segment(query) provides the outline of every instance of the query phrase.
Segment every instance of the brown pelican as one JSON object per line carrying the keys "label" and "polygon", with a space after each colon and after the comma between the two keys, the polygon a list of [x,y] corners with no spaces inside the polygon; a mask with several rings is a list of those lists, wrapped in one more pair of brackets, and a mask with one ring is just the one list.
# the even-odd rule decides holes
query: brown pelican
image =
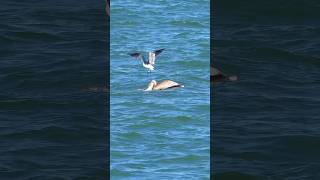
{"label": "brown pelican", "polygon": [[148,88],[143,91],[161,90],[170,89],[168,88],[184,87],[184,86],[177,83],[173,81],[169,80],[164,80],[158,83],[154,80],[153,80],[148,84]]}
{"label": "brown pelican", "polygon": [[137,52],[129,54],[131,56],[141,60],[144,67],[148,69],[150,70],[148,71],[152,71],[154,70],[155,60],[156,56],[160,54],[164,49],[158,49],[160,50],[156,50],[152,52],[149,52],[148,55],[148,60],[146,60],[142,53]]}
{"label": "brown pelican", "polygon": [[234,81],[238,80],[238,77],[236,76],[227,76],[217,69],[212,67],[210,69],[211,73],[210,71],[210,79],[212,82],[223,81]]}

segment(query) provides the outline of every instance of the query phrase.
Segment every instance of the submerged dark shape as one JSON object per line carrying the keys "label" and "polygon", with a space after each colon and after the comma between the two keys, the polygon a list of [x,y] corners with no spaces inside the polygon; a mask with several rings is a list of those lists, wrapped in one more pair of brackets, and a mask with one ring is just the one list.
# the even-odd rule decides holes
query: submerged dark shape
{"label": "submerged dark shape", "polygon": [[237,81],[238,79],[238,77],[234,75],[232,76],[228,76],[222,73],[222,72],[215,68],[211,67],[210,70],[210,81],[212,82],[227,81]]}

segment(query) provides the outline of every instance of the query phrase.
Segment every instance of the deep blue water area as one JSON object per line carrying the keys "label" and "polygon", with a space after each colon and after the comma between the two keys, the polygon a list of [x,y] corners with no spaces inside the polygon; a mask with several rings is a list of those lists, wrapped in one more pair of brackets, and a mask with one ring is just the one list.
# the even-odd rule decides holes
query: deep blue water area
{"label": "deep blue water area", "polygon": [[105,12],[105,2],[101,0],[83,2],[73,0],[59,1],[38,0],[26,1],[10,0],[12,1],[1,1],[0,12],[0,125],[0,179],[106,179],[108,175],[108,150],[108,94],[101,92],[91,91],[92,88],[105,88],[108,78],[108,22]]}
{"label": "deep blue water area", "polygon": [[320,87],[320,50],[320,24],[318,20],[320,16],[318,9],[320,5],[318,1],[303,1],[299,0],[289,1],[250,1],[227,0],[214,3],[211,13],[213,21],[211,25],[212,41],[212,64],[229,74],[235,74],[239,76],[239,82],[217,84],[211,85],[211,149],[213,157],[212,174],[215,179],[319,179],[320,159],[320,123],[319,119]]}

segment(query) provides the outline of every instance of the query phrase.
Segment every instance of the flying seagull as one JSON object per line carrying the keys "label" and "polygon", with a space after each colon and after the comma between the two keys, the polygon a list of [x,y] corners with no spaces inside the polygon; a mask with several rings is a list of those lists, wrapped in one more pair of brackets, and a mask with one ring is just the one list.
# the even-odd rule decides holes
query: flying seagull
{"label": "flying seagull", "polygon": [[138,52],[133,53],[129,54],[131,56],[141,60],[143,65],[143,67],[147,68],[148,69],[150,70],[148,71],[153,71],[154,69],[156,56],[160,54],[164,49],[158,49],[160,50],[156,50],[152,52],[149,52],[148,55],[148,59],[146,60],[142,53]]}

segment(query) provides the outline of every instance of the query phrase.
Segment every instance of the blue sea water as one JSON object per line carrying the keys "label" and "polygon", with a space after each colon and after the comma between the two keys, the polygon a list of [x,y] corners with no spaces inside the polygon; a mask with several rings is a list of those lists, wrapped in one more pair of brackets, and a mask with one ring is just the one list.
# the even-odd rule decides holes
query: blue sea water
{"label": "blue sea water", "polygon": [[213,160],[212,167],[212,177],[217,180],[222,179],[319,179],[320,159],[319,151],[320,147],[320,123],[319,119],[320,85],[319,79],[320,75],[320,45],[319,2],[298,0],[288,1],[262,1],[250,0],[246,1],[234,0],[216,1],[211,12],[214,21],[211,25],[213,38],[212,42],[212,64],[229,74],[235,74],[239,76],[239,82],[212,85],[211,92],[212,96],[211,103],[211,138],[212,142],[211,147]]}
{"label": "blue sea water", "polygon": [[108,68],[108,23],[105,12],[105,4],[103,0],[89,2],[70,0],[57,0],[53,1],[43,0],[22,1],[16,0],[5,0],[0,3],[0,111],[0,179],[33,179],[104,179],[108,178],[108,124],[108,94],[90,91],[91,88],[103,88],[107,82]]}
{"label": "blue sea water", "polygon": [[[150,1],[120,1],[116,0],[111,2],[111,17],[110,26],[111,30],[110,49],[111,66],[110,89],[111,167],[111,179],[209,179],[210,167],[210,137],[210,85],[209,81],[210,49],[210,6],[208,0],[176,1],[172,0]],[[150,51],[162,48],[166,49],[156,58],[156,71],[149,73],[142,67],[141,62],[130,57],[128,53],[136,51]],[[154,92],[144,92],[143,90],[152,79],[159,81],[169,79],[184,84],[185,88]]]}

